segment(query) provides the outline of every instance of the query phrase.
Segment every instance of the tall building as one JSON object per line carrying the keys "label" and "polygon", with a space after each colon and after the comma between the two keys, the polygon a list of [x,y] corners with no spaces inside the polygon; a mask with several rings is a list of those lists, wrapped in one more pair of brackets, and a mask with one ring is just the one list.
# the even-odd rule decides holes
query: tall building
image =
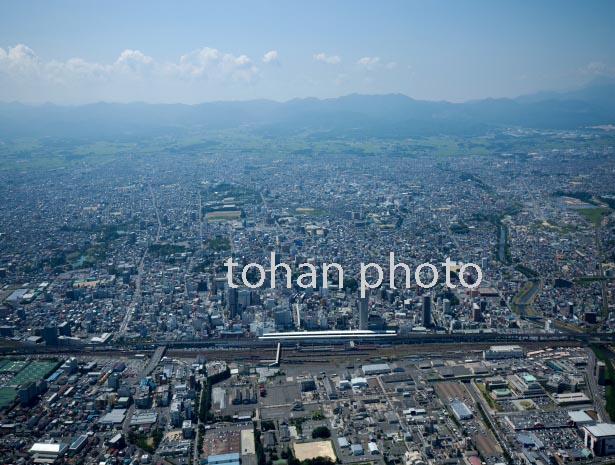
{"label": "tall building", "polygon": [[58,333],[56,325],[48,326],[42,329],[41,335],[43,339],[47,345],[58,345]]}
{"label": "tall building", "polygon": [[451,304],[450,300],[445,298],[444,300],[443,298],[442,305],[443,313],[447,315],[451,314]]}
{"label": "tall building", "polygon": [[359,297],[358,301],[359,327],[360,330],[368,330],[368,319],[369,315],[368,304],[369,299],[366,295],[366,297]]}
{"label": "tall building", "polygon": [[472,304],[472,317],[473,321],[477,322],[481,322],[482,320],[482,314],[481,305],[478,304],[480,303],[474,302]]}
{"label": "tall building", "polygon": [[227,310],[228,308],[230,318],[234,318],[238,311],[238,288],[228,288],[228,293]]}
{"label": "tall building", "polygon": [[72,335],[71,327],[69,322],[66,321],[58,325],[58,330],[60,335],[63,336],[71,337]]}
{"label": "tall building", "polygon": [[606,365],[604,362],[600,361],[596,361],[595,374],[599,385],[605,386],[606,382]]}
{"label": "tall building", "polygon": [[431,310],[431,306],[432,302],[431,299],[431,295],[425,294],[427,295],[423,295],[422,301],[423,317],[423,326],[427,328],[432,327]]}

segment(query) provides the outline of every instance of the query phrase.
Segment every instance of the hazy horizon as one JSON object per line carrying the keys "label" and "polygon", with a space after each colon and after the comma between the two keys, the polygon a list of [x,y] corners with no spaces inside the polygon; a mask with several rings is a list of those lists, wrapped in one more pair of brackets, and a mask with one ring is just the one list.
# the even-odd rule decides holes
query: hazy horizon
{"label": "hazy horizon", "polygon": [[599,77],[615,77],[615,3],[594,1],[589,8],[583,3],[544,1],[535,3],[505,4],[486,2],[389,2],[383,5],[360,2],[293,4],[279,2],[222,4],[189,2],[178,5],[140,2],[105,4],[105,8],[71,1],[40,3],[28,1],[6,7],[0,20],[0,102],[75,104],[106,102],[186,103],[191,104],[218,101],[272,100],[282,102],[298,98],[330,98],[353,94],[402,94],[418,100],[462,102],[487,98],[511,98],[543,91],[562,91],[577,88]]}

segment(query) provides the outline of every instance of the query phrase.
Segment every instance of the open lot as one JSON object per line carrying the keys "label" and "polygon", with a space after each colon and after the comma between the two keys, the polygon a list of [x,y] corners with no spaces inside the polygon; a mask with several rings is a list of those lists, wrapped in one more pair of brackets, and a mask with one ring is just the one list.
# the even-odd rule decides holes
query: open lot
{"label": "open lot", "polygon": [[296,458],[301,461],[315,458],[316,457],[326,457],[335,462],[336,458],[331,441],[313,441],[315,442],[301,443],[294,443],[294,450]]}

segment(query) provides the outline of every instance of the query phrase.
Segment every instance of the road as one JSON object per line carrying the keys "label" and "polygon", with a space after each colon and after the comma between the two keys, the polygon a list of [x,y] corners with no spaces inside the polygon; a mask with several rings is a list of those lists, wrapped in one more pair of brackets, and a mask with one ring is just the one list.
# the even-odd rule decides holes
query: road
{"label": "road", "polygon": [[499,444],[508,455],[510,458],[516,457],[516,453],[511,448],[494,421],[491,413],[491,409],[479,393],[479,389],[472,379],[471,385],[468,391],[473,398],[479,408],[479,411],[484,412],[482,416],[489,424],[496,437]]}
{"label": "road", "polygon": [[[144,266],[148,251],[148,247],[146,247],[145,251],[140,261],[137,274],[135,281],[135,290],[125,316],[120,326],[118,333],[120,337],[125,335],[128,329],[134,313],[135,308],[138,303],[141,296],[141,292]],[[159,242],[161,236],[162,226],[159,210],[156,201],[153,189],[149,186],[150,193],[152,198],[152,202],[154,207],[158,225],[156,235],[155,243]]]}
{"label": "road", "polygon": [[120,337],[125,335],[128,329],[134,313],[136,306],[139,302],[141,296],[142,288],[142,283],[144,266],[148,251],[147,252],[147,247],[140,261],[135,281],[135,290],[132,297],[127,309],[126,314],[120,326],[118,333]]}
{"label": "road", "polygon": [[[393,404],[390,398],[390,396],[384,384],[380,375],[378,375],[377,378],[380,387],[387,402],[390,411],[394,412],[398,420],[399,426],[405,425],[405,420],[400,416],[399,411]],[[404,444],[408,452],[411,452],[411,449],[404,437]]]}

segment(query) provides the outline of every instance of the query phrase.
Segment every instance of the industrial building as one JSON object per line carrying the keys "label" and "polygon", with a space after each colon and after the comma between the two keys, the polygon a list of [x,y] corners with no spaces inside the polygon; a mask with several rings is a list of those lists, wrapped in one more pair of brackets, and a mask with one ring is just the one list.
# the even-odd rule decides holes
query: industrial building
{"label": "industrial building", "polygon": [[602,423],[600,424],[583,426],[585,445],[598,456],[615,455],[615,424]]}
{"label": "industrial building", "polygon": [[391,373],[391,369],[389,365],[385,363],[378,363],[380,364],[375,364],[363,365],[362,368],[363,374],[366,376],[371,376],[381,374],[386,374]]}
{"label": "industrial building", "polygon": [[35,463],[52,463],[66,454],[69,448],[69,445],[65,443],[34,443],[29,451]]}
{"label": "industrial building", "polygon": [[523,350],[520,346],[516,345],[498,345],[496,346],[492,346],[487,350],[483,352],[483,358],[486,360],[494,360],[510,358],[523,358],[524,354]]}
{"label": "industrial building", "polygon": [[465,403],[461,402],[453,402],[449,405],[453,414],[459,421],[471,419],[474,416]]}

